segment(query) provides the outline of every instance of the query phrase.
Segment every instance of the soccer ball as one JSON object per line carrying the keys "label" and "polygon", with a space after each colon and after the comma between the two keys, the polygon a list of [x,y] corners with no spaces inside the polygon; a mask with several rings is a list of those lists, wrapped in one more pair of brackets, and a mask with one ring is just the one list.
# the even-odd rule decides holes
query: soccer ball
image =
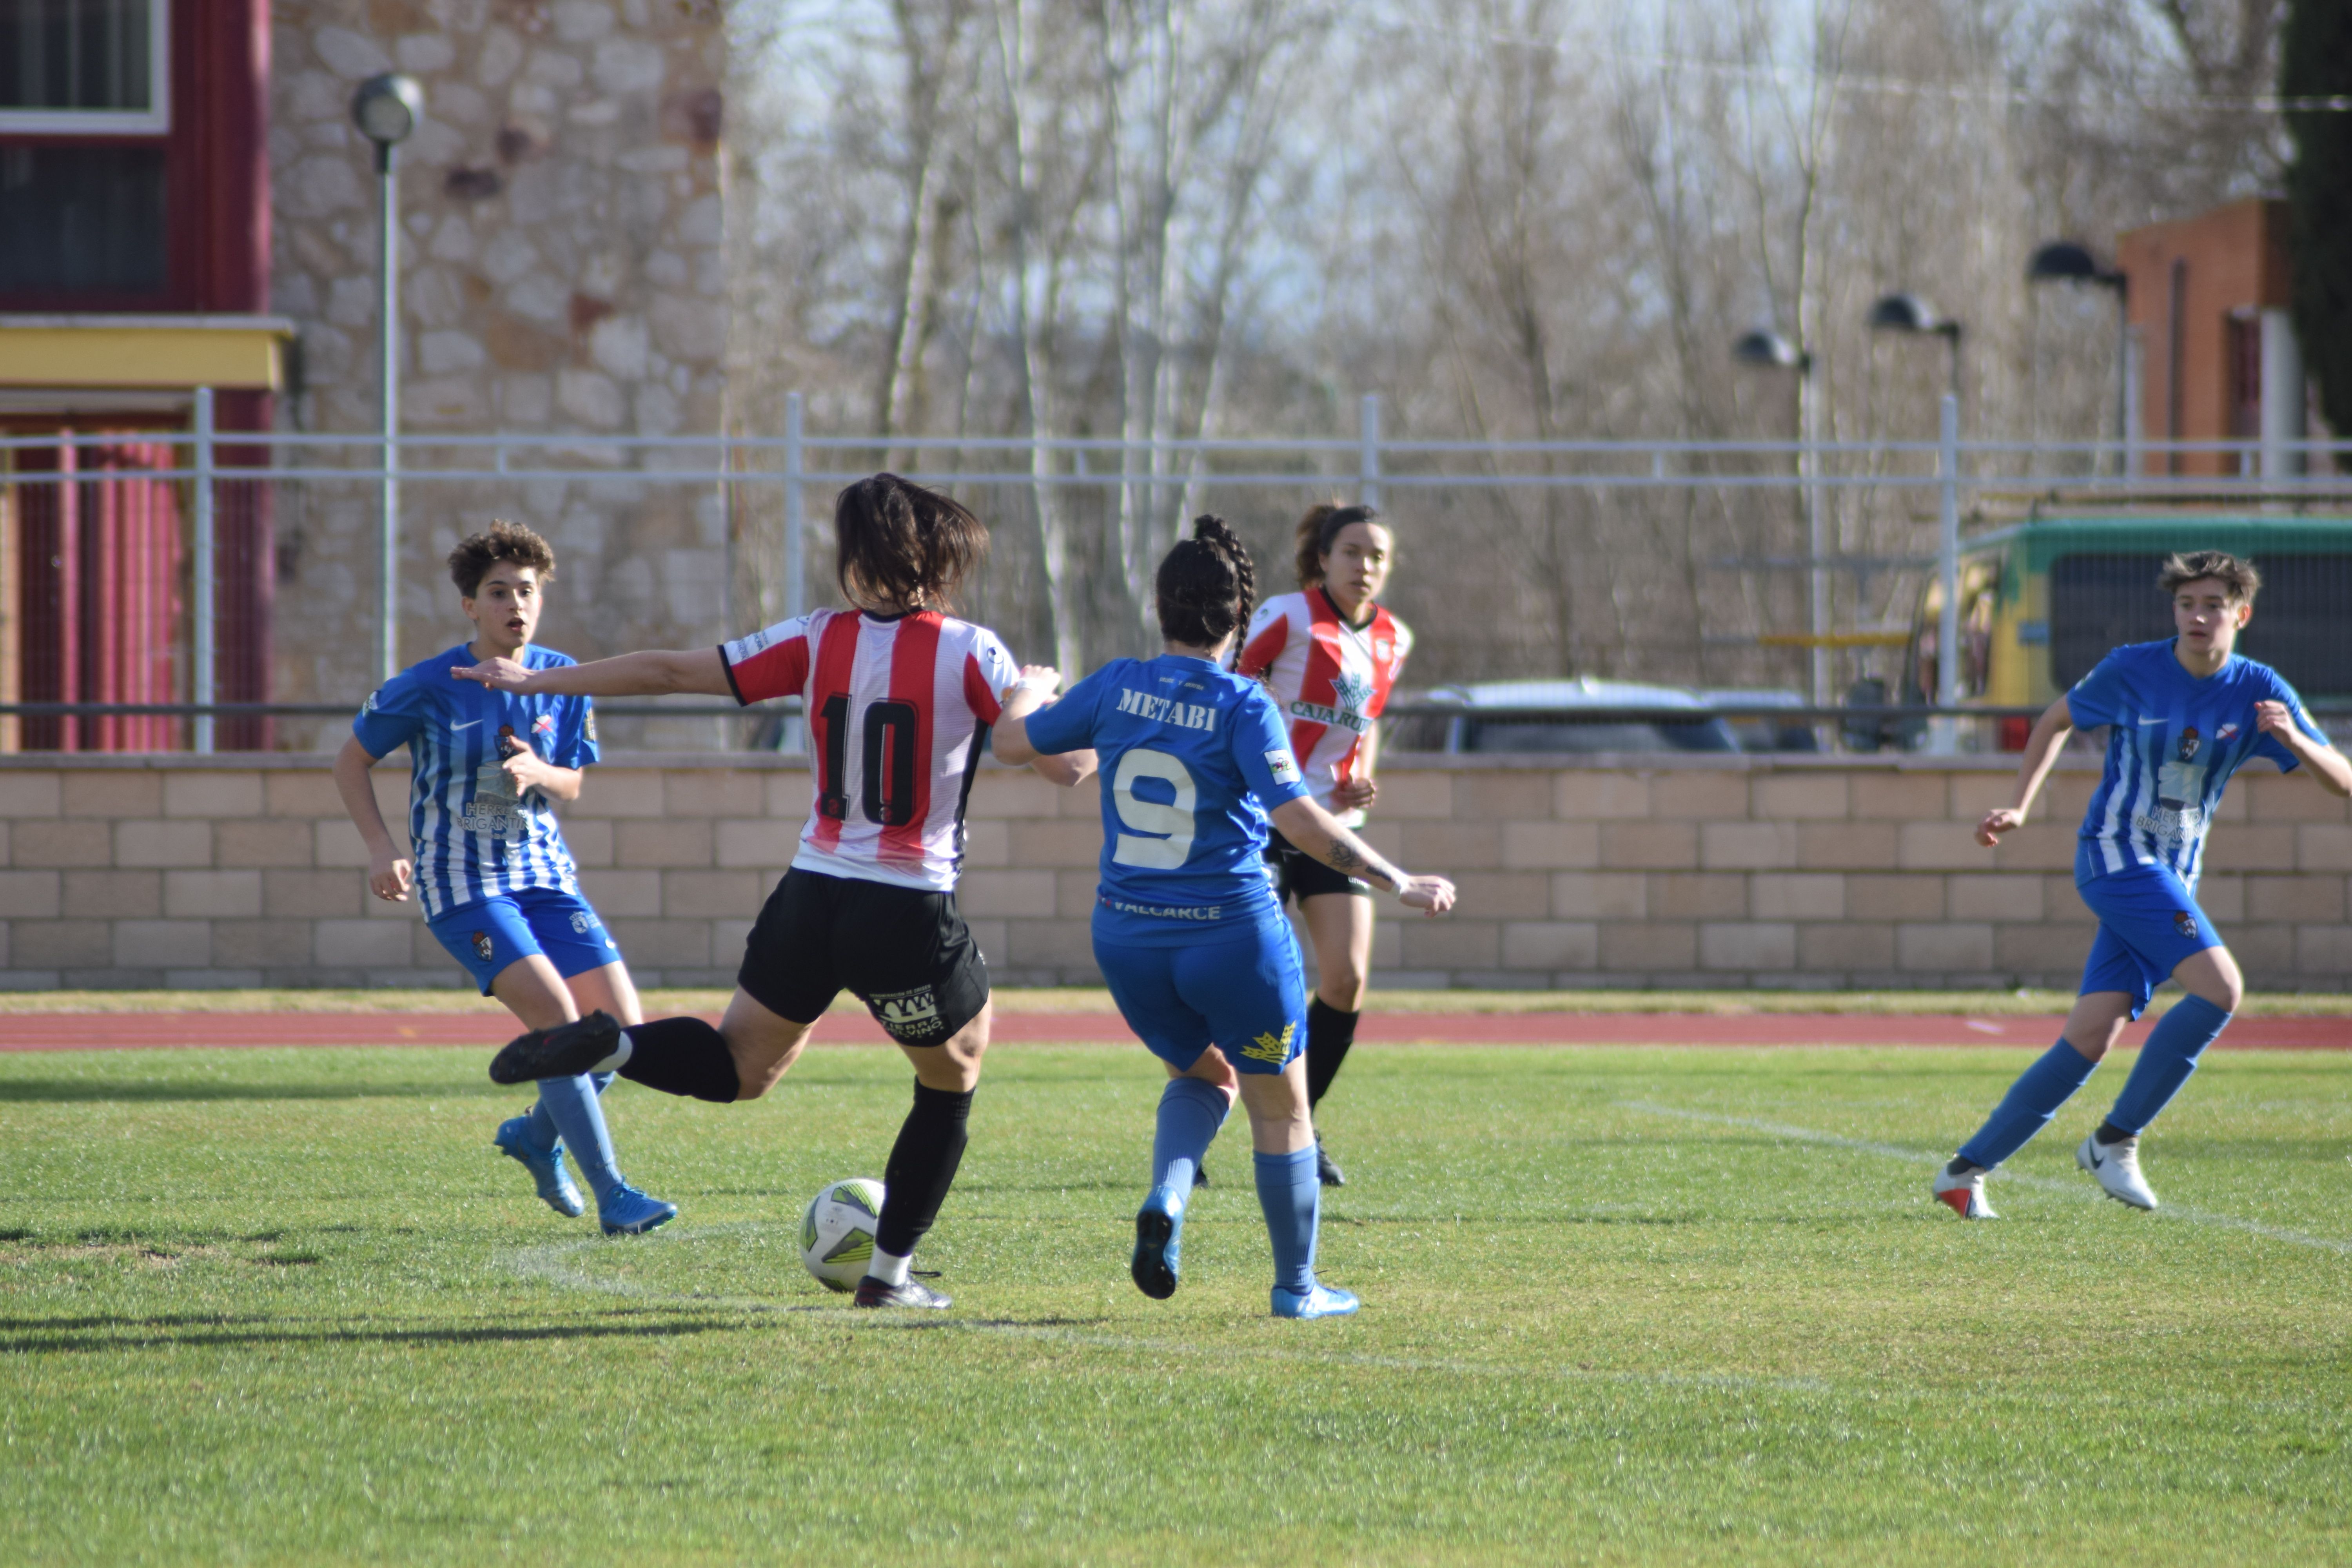
{"label": "soccer ball", "polygon": [[801,1230],[802,1259],[809,1273],[828,1289],[839,1292],[852,1291],[866,1272],[875,1248],[875,1231],[885,1199],[884,1183],[859,1178],[832,1183],[820,1191],[806,1208]]}

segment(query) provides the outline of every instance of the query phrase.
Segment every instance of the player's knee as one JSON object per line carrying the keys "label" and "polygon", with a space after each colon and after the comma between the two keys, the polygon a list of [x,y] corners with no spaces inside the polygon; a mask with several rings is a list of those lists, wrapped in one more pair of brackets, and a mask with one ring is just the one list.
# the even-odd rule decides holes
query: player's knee
{"label": "player's knee", "polygon": [[803,1037],[779,1049],[746,1048],[730,1041],[730,1050],[735,1061],[739,1082],[736,1099],[739,1102],[760,1099],[781,1079],[794,1063],[801,1053],[805,1040]]}

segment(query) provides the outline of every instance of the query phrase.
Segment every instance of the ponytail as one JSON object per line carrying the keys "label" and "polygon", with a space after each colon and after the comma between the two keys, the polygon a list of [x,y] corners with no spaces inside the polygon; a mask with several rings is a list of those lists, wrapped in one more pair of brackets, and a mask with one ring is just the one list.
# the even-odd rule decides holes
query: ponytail
{"label": "ponytail", "polygon": [[1165,638],[1191,647],[1213,647],[1247,626],[1255,599],[1255,570],[1247,551],[1223,518],[1206,514],[1195,519],[1192,538],[1178,542],[1162,561],[1155,579],[1157,610]]}

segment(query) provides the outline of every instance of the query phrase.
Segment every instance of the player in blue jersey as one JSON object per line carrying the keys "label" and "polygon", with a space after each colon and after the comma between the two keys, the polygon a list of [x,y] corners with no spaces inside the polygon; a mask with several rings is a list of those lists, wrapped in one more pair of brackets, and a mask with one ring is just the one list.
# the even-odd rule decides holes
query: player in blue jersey
{"label": "player in blue jersey", "polygon": [[1118,659],[1082,680],[1052,708],[1000,721],[993,745],[1008,763],[1094,749],[1101,773],[1105,839],[1093,927],[1094,953],[1123,1016],[1171,1074],[1159,1109],[1150,1192],[1139,1214],[1131,1272],[1145,1294],[1165,1300],[1178,1286],[1181,1220],[1199,1163],[1238,1094],[1251,1120],[1256,1184],[1276,1264],[1271,1310],[1279,1318],[1318,1318],[1356,1311],[1354,1295],[1319,1284],[1313,1272],[1321,1191],[1305,1078],[1306,1000],[1298,947],[1263,864],[1270,816],[1290,844],[1332,868],[1396,894],[1407,905],[1438,915],[1452,907],[1454,889],[1444,879],[1400,872],[1314,801],[1292,754],[1283,717],[1262,685],[1219,667],[1234,636],[1248,624],[1255,584],[1249,556],[1221,518],[1202,517],[1160,564],[1154,587],[1167,653],[1151,660]]}
{"label": "player in blue jersey", "polygon": [[[570,657],[531,645],[555,563],[549,544],[530,529],[499,521],[457,545],[447,563],[475,637],[396,674],[368,699],[333,766],[341,800],[369,849],[369,888],[377,898],[399,903],[417,893],[430,931],[479,984],[530,1028],[551,1028],[600,1008],[629,1023],[640,1019],[638,997],[620,952],[582,890],[549,802],[578,798],[584,766],[598,759],[593,710],[587,698],[509,695],[451,676],[452,667],[507,657],[535,669],[572,664]],[[598,1100],[609,1074],[541,1080],[537,1104],[499,1127],[494,1144],[530,1171],[541,1197],[560,1214],[577,1217],[585,1208],[562,1163],[567,1145],[589,1184],[606,1235],[644,1233],[676,1216],[676,1205],[648,1196],[623,1180]],[[400,855],[378,808],[369,774],[374,762],[404,743],[411,752],[411,856]]]}
{"label": "player in blue jersey", "polygon": [[2058,1043],[2026,1071],[1932,1184],[1935,1195],[1967,1219],[1996,1217],[1983,1197],[1984,1177],[2032,1138],[2078,1089],[2167,977],[2188,993],[2155,1026],[2111,1110],[2076,1151],[2077,1163],[2113,1197],[2146,1211],[2158,1205],[2137,1164],[2137,1138],[2180,1089],[2242,1001],[2242,976],[2194,897],[2208,827],[2230,776],[2257,755],[2289,772],[2304,765],[2334,795],[2352,795],[2352,767],[2312,721],[2292,687],[2271,668],[2232,652],[2261,583],[2253,565],[2218,551],[2171,556],[2158,580],[2172,602],[2176,637],[2116,648],[2043,714],[2027,742],[2013,805],[1987,812],[1976,835],[1989,848],[2021,824],[2066,736],[2075,728],[2109,728],[2105,773],[2078,834],[2075,885],[2100,922],[2077,1000]]}

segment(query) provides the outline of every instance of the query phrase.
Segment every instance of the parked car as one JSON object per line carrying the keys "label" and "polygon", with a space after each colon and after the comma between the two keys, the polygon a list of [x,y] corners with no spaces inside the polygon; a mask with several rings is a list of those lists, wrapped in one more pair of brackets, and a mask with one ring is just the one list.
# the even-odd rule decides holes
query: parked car
{"label": "parked car", "polygon": [[1470,753],[1737,752],[1741,748],[1729,724],[1700,711],[1685,721],[1654,710],[1700,710],[1705,705],[1688,690],[1669,687],[1583,678],[1571,679],[1500,681],[1436,688],[1420,700],[1444,710],[1402,717],[1392,742],[1400,750]]}
{"label": "parked car", "polygon": [[[1729,716],[1727,720],[1743,752],[1816,752],[1822,750],[1817,730],[1811,721],[1762,715]],[[1781,707],[1801,709],[1808,705],[1804,694],[1790,689],[1701,689],[1693,693],[1700,701],[1713,706]]]}

